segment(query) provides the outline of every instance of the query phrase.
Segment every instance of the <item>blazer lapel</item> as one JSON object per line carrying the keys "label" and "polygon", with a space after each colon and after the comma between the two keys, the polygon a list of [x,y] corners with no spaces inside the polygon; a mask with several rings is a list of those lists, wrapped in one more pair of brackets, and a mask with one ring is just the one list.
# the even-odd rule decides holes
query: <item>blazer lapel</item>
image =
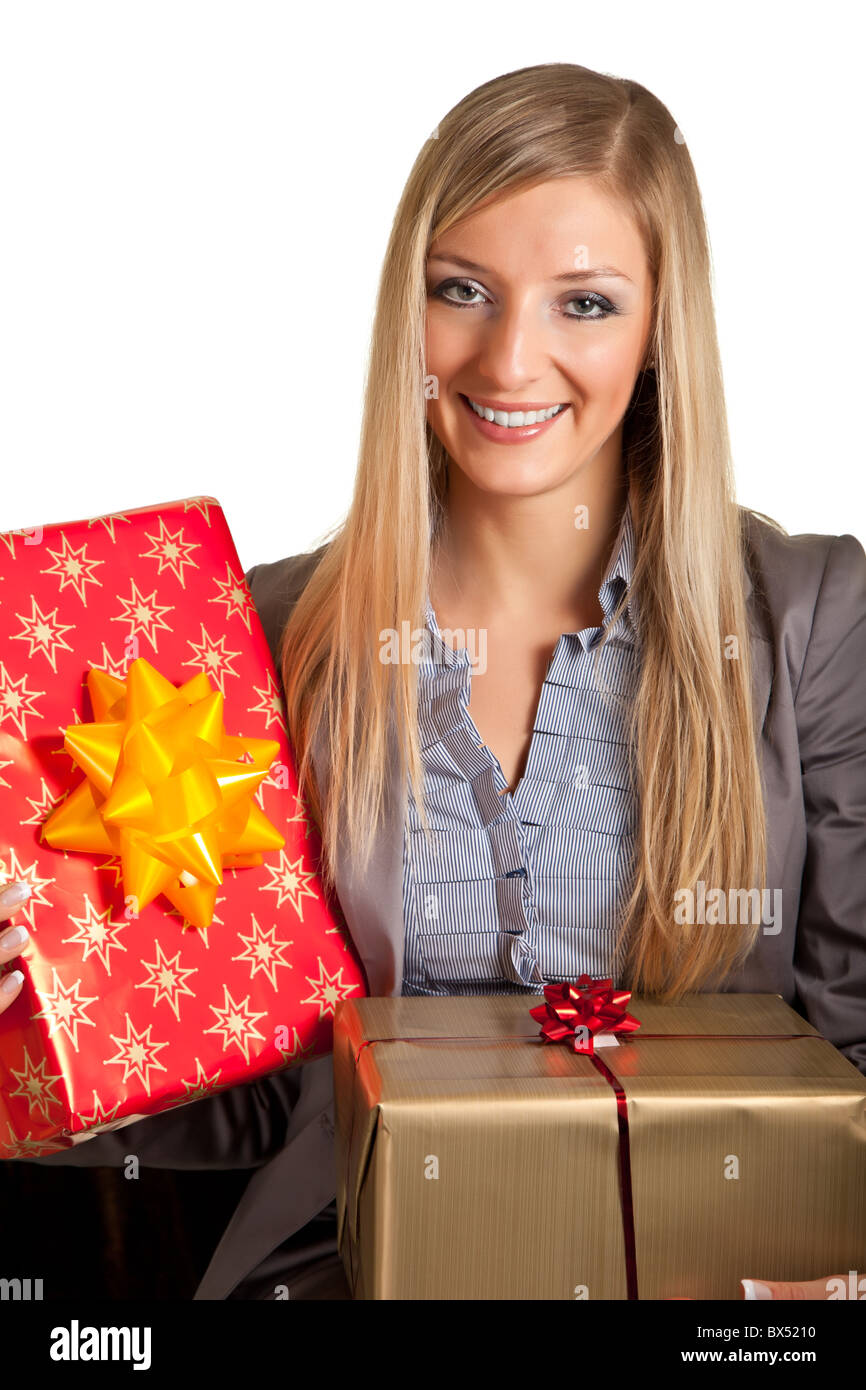
{"label": "blazer lapel", "polygon": [[749,625],[750,651],[752,667],[752,693],[755,722],[761,741],[771,693],[773,670],[773,655],[772,642],[764,610],[754,589],[751,575],[747,566],[745,572],[744,594]]}

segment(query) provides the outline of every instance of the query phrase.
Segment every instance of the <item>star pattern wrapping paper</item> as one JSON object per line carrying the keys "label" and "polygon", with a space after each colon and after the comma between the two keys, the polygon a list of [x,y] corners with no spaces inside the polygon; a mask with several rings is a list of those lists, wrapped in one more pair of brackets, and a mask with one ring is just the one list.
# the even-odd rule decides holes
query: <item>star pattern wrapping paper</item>
{"label": "star pattern wrapping paper", "polygon": [[[222,511],[211,497],[196,498],[0,535],[0,884],[23,878],[32,892],[8,923],[25,922],[31,939],[0,974],[19,967],[26,975],[20,993],[0,1018],[0,1159],[55,1152],[103,1131],[332,1052],[335,1004],[368,993],[364,974],[336,897],[325,895],[318,872],[321,841],[299,795],[282,694],[269,647]],[[262,864],[224,869],[209,927],[194,927],[162,894],[136,914],[125,897],[119,857],[52,848],[42,837],[43,824],[84,777],[63,745],[66,726],[94,720],[85,678],[93,666],[123,681],[133,660],[142,656],[177,687],[203,670],[223,698],[226,734],[275,741],[280,749],[253,799],[285,839],[285,847],[262,853]]]}

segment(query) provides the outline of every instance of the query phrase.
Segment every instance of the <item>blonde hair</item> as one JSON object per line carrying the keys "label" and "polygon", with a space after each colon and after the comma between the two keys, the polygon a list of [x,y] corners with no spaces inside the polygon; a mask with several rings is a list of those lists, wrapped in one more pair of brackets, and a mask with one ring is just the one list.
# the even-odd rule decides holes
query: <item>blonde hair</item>
{"label": "blonde hair", "polygon": [[[723,928],[674,923],[676,893],[703,882],[723,889],[763,887],[766,870],[765,813],[751,695],[750,646],[743,584],[744,536],[736,502],[712,296],[710,254],[700,193],[689,153],[667,108],[641,84],[558,62],[524,68],[490,80],[466,96],[446,115],[415,161],[395,216],[384,262],[375,313],[356,480],[350,510],[318,560],[284,630],[280,657],[290,733],[298,760],[301,790],[323,833],[322,876],[330,886],[343,853],[364,868],[384,821],[388,749],[396,745],[403,787],[410,786],[425,825],[415,662],[385,664],[380,658],[382,630],[423,627],[432,545],[442,518],[447,454],[425,419],[426,258],[433,240],[488,199],[560,176],[587,175],[634,218],[643,238],[655,290],[652,369],[640,373],[623,425],[623,454],[635,521],[636,558],[632,584],[639,611],[640,670],[631,716],[631,752],[637,807],[633,885],[618,934],[619,984],[667,999],[717,984],[749,953],[759,930],[758,922]],[[315,739],[327,753],[327,785],[316,786],[312,756]],[[739,659],[729,659],[724,644],[735,637]]]}

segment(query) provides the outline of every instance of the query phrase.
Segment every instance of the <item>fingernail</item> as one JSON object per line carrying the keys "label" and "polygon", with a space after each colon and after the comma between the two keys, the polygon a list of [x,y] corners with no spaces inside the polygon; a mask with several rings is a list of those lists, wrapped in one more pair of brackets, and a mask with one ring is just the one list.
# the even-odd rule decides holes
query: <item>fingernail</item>
{"label": "fingernail", "polygon": [[0,939],[0,948],[7,950],[23,945],[29,938],[29,933],[27,929],[22,923],[16,926]]}
{"label": "fingernail", "polygon": [[31,886],[26,881],[16,880],[3,887],[0,891],[0,903],[4,907],[22,903],[31,896]]}
{"label": "fingernail", "polygon": [[24,975],[22,971],[16,969],[5,976],[1,988],[4,993],[11,993],[17,989],[24,980]]}
{"label": "fingernail", "polygon": [[740,1280],[744,1290],[744,1300],[773,1300],[772,1290],[765,1284],[759,1281],[748,1279]]}

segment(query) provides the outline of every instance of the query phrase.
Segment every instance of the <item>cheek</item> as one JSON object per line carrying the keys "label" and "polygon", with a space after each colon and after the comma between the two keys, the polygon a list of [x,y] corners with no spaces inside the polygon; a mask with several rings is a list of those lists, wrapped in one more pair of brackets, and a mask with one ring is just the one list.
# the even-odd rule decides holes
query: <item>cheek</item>
{"label": "cheek", "polygon": [[613,409],[619,408],[621,403],[627,404],[632,391],[635,374],[635,354],[630,343],[608,341],[588,345],[581,354],[579,365],[575,365],[575,379],[588,404],[594,403],[603,408],[608,405]]}
{"label": "cheek", "polygon": [[471,359],[477,348],[474,337],[467,326],[462,326],[453,313],[446,316],[437,314],[435,310],[428,313],[425,334],[425,352],[428,373],[436,374],[444,384]]}
{"label": "cheek", "polygon": [[448,410],[449,404],[447,393],[448,389],[447,378],[435,373],[428,365],[428,373],[425,383],[426,405],[425,412],[427,423],[440,438],[450,433],[448,424],[449,416]]}

